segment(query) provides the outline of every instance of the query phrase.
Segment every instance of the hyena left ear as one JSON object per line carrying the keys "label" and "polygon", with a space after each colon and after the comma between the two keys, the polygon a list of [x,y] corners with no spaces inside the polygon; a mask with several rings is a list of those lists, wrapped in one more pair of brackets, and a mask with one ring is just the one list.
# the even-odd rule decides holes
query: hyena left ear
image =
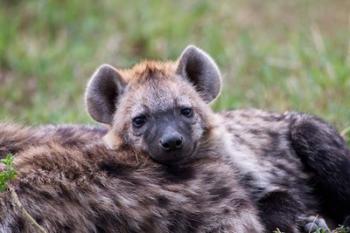
{"label": "hyena left ear", "polygon": [[204,101],[208,103],[212,102],[219,94],[221,89],[221,75],[218,67],[215,62],[207,53],[200,49],[192,45],[190,45],[184,49],[178,61],[178,65],[176,73],[190,81],[195,87],[198,92]]}
{"label": "hyena left ear", "polygon": [[85,95],[85,99],[87,110],[91,117],[98,122],[107,124],[111,124],[117,107],[117,103],[122,94],[126,84],[118,70],[112,66],[107,64],[103,64],[98,68],[92,76],[87,86]]}

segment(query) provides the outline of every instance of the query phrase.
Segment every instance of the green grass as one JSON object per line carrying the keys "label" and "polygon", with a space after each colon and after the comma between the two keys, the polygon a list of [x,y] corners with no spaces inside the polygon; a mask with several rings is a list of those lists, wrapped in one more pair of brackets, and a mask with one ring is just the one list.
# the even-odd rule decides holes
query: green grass
{"label": "green grass", "polygon": [[177,1],[145,0],[118,1],[40,0],[17,1],[1,0],[0,7],[0,120],[18,121],[33,124],[49,123],[91,122],[84,109],[82,96],[86,82],[96,67],[102,63],[109,63],[118,67],[127,67],[145,58],[162,59],[175,59],[186,45],[190,43],[198,45],[210,53],[217,61],[222,70],[225,80],[224,94],[215,105],[216,110],[243,107],[255,107],[276,111],[296,110],[316,114],[335,124],[341,130],[350,126],[350,1],[337,0],[331,1],[324,0],[266,1],[255,0],[189,1],[181,0]]}
{"label": "green grass", "polygon": [[[7,189],[8,182],[9,182],[15,178],[16,176],[16,172],[13,166],[13,162],[14,158],[13,156],[9,154],[5,158],[0,160],[0,192],[2,192]],[[3,165],[3,169],[1,168]]]}

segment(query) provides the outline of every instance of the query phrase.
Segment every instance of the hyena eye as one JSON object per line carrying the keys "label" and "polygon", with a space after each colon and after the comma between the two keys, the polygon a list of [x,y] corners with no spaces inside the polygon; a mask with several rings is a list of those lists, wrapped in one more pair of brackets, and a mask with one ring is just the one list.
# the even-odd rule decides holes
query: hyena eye
{"label": "hyena eye", "polygon": [[147,119],[145,115],[140,115],[132,119],[132,123],[135,128],[140,128],[146,123]]}
{"label": "hyena eye", "polygon": [[180,108],[182,109],[180,110],[182,115],[189,118],[193,116],[193,110],[191,108],[185,107],[184,108]]}

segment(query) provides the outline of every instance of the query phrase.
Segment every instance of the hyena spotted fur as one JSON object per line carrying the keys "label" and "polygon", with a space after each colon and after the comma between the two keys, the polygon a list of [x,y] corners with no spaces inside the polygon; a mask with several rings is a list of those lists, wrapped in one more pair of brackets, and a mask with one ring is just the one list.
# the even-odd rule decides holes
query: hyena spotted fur
{"label": "hyena spotted fur", "polygon": [[107,129],[102,127],[96,127],[81,125],[48,125],[37,127],[26,127],[21,125],[9,123],[0,123],[0,159],[4,158],[8,154],[16,155],[30,147],[44,145],[48,143],[57,143],[63,146],[70,147],[75,147],[79,148],[94,141],[99,141],[102,136],[106,134]]}
{"label": "hyena spotted fur", "polygon": [[[16,179],[10,184],[16,192],[25,209],[43,228],[52,233],[70,232],[93,233],[109,232],[122,233],[150,232],[161,233],[190,233],[194,232],[221,233],[257,233],[264,232],[255,207],[235,177],[237,173],[214,151],[208,151],[204,158],[180,167],[169,167],[152,161],[146,154],[137,152],[126,146],[111,150],[97,140],[89,145],[85,141],[85,137],[90,136],[94,138],[104,131],[75,126],[60,128],[43,128],[36,130],[19,128],[18,135],[33,132],[39,140],[33,147],[23,143],[23,149],[17,151],[14,162],[17,173]],[[30,233],[36,231],[14,204],[11,194],[7,191],[0,194],[0,233]],[[64,143],[67,138],[60,137],[74,128],[75,134],[70,138],[77,137],[78,144]],[[49,132],[50,137],[60,140],[42,140],[42,132]],[[11,151],[7,147],[2,144],[2,151]]]}
{"label": "hyena spotted fur", "polygon": [[[184,50],[177,62],[143,62],[127,70],[119,70],[109,65],[103,65],[96,70],[87,86],[86,101],[88,112],[96,121],[109,125],[110,129],[104,139],[107,146],[114,149],[126,144],[137,151],[147,154],[152,160],[169,167],[182,167],[204,158],[212,151],[220,155],[234,170],[238,170],[240,182],[247,190],[251,199],[260,210],[259,214],[269,233],[278,228],[284,232],[310,232],[319,227],[328,229],[322,218],[316,220],[312,217],[321,214],[324,207],[341,205],[337,213],[331,213],[331,218],[339,223],[349,212],[350,189],[343,184],[349,184],[349,170],[350,153],[345,143],[333,128],[314,117],[296,113],[275,114],[254,110],[240,110],[215,114],[208,105],[219,95],[221,87],[221,77],[218,67],[210,56],[192,45]],[[326,192],[330,184],[334,191]],[[318,131],[320,136],[308,135]],[[317,193],[321,189],[327,193]],[[315,127],[312,133],[308,130]],[[304,123],[312,126],[304,127]],[[344,183],[337,187],[340,182]]]}

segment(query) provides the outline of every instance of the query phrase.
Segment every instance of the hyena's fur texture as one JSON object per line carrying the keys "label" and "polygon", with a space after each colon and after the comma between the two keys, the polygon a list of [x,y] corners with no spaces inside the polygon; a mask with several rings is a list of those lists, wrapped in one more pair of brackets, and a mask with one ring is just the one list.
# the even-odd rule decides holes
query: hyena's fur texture
{"label": "hyena's fur texture", "polygon": [[233,154],[230,158],[231,164],[241,172],[241,184],[245,186],[260,210],[261,216],[268,230],[271,230],[270,226],[285,225],[285,229],[295,221],[295,213],[302,212],[308,215],[320,214],[330,220],[331,224],[335,226],[342,224],[349,226],[346,218],[350,213],[350,151],[345,141],[340,135],[335,128],[317,117],[303,113],[291,112],[280,114],[251,109],[249,110],[237,110],[220,113],[224,123],[231,136]]}
{"label": "hyena's fur texture", "polygon": [[232,148],[232,153],[229,158],[231,165],[240,171],[241,183],[248,191],[260,211],[260,215],[270,233],[276,226],[285,232],[298,232],[298,228],[294,226],[302,226],[306,216],[320,214],[320,208],[319,197],[323,194],[315,194],[311,180],[312,178],[312,173],[306,169],[293,147],[291,140],[290,128],[295,119],[302,115],[298,113],[275,114],[252,109],[250,110],[238,110],[225,112],[220,115],[223,117],[223,123],[229,132]]}
{"label": "hyena's fur texture", "polygon": [[0,123],[0,159],[9,154],[15,155],[20,152],[30,147],[35,146],[44,145],[48,143],[57,143],[66,147],[76,147],[78,148],[94,141],[98,140],[106,134],[107,130],[101,127],[96,127],[81,125],[49,125],[38,127],[26,127],[21,125],[9,123]]}
{"label": "hyena's fur texture", "polygon": [[350,150],[342,136],[338,133],[336,129],[321,119],[317,117],[302,114],[292,120],[290,130],[290,137],[292,146],[305,166],[307,170],[313,173],[312,182],[313,186],[321,201],[323,211],[329,214],[335,221],[339,225],[342,221],[345,226],[350,227]]}
{"label": "hyena's fur texture", "polygon": [[[96,121],[111,125],[105,141],[109,147],[116,148],[127,145],[140,152],[147,154],[156,162],[178,167],[206,157],[206,151],[216,151],[233,169],[240,172],[240,183],[247,189],[252,201],[259,207],[260,215],[269,233],[278,228],[283,232],[294,233],[301,232],[306,224],[306,231],[310,232],[309,216],[319,214],[324,204],[322,198],[328,196],[314,192],[319,189],[313,181],[322,179],[332,172],[340,173],[341,181],[350,178],[350,174],[346,170],[350,158],[344,141],[339,140],[339,145],[345,152],[339,150],[331,151],[328,147],[323,151],[318,151],[315,146],[324,143],[331,145],[334,141],[320,137],[312,139],[297,134],[307,135],[309,131],[297,123],[309,118],[299,113],[273,114],[255,110],[240,110],[218,114],[214,114],[207,104],[220,93],[220,74],[213,60],[204,52],[194,47],[188,47],[176,63],[146,62],[142,63],[129,70],[118,70],[108,65],[101,66],[95,73],[89,83],[86,96],[87,107],[90,114]],[[332,175],[318,186],[325,188],[330,183],[335,190],[327,201],[329,205],[348,204],[349,187],[340,192],[337,186],[336,175]],[[185,142],[198,147],[193,151],[188,145],[173,147],[171,151],[163,147],[162,140],[175,133],[176,139],[185,138]],[[327,124],[317,126],[319,132],[331,131],[330,136],[339,137],[337,132],[332,130]],[[183,106],[192,108],[193,114],[186,121],[181,115]],[[341,161],[330,167],[332,171],[325,171],[328,163],[332,164],[338,155]],[[331,153],[333,157],[320,156],[322,152]],[[316,165],[312,163],[322,158],[326,160]],[[338,219],[342,219],[349,209],[345,209]],[[310,117],[308,123],[313,124],[314,118]],[[317,172],[317,168],[324,169],[323,173]],[[333,215],[333,220],[338,217]]]}
{"label": "hyena's fur texture", "polygon": [[[96,232],[137,233],[135,232],[176,233],[208,232],[213,233],[260,233],[264,231],[257,216],[257,211],[245,192],[235,179],[236,173],[215,152],[209,152],[207,157],[182,167],[169,167],[153,162],[149,157],[125,147],[118,150],[109,150],[104,145],[97,142],[83,146],[64,146],[58,142],[49,141],[40,146],[28,146],[16,154],[15,163],[17,174],[16,180],[11,183],[24,207],[35,220],[49,232],[55,233],[66,232]],[[35,231],[14,205],[9,192],[0,193],[0,233],[27,233]],[[88,130],[93,138],[100,134],[100,130]],[[75,132],[86,131],[86,128],[76,127]],[[79,142],[79,136],[87,136],[79,133],[76,135]]]}

